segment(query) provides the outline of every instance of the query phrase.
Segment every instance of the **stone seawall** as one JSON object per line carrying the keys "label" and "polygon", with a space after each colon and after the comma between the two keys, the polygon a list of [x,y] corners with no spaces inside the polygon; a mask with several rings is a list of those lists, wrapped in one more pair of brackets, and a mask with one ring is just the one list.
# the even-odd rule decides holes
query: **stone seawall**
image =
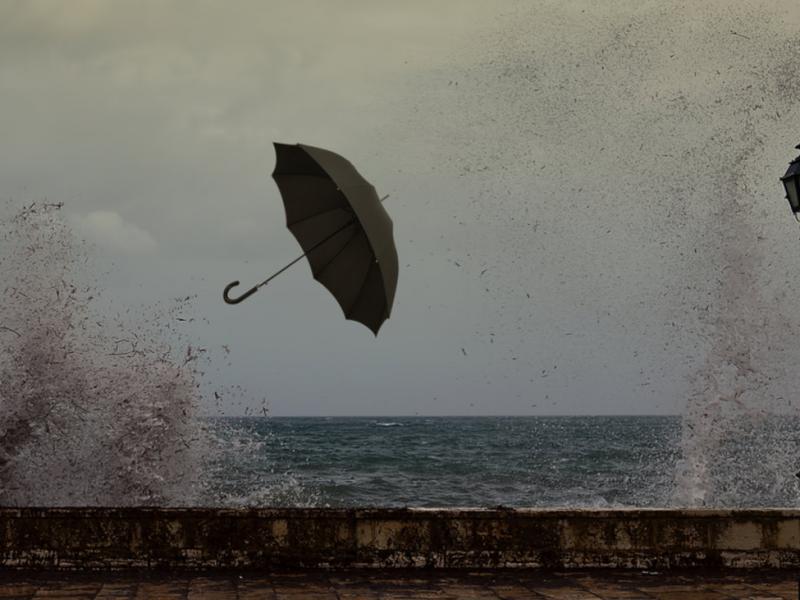
{"label": "stone seawall", "polygon": [[800,510],[687,510],[653,509],[595,510],[529,509],[328,509],[0,508],[0,559],[4,569],[113,569],[136,568],[200,569],[325,568],[634,568],[638,569],[703,568],[800,568]]}

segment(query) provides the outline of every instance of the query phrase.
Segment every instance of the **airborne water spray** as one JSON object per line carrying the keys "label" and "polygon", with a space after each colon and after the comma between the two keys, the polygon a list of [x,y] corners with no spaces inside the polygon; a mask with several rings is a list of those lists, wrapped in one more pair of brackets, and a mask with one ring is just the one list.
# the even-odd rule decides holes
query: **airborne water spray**
{"label": "airborne water spray", "polygon": [[[794,427],[798,417],[798,322],[794,305],[798,292],[798,240],[788,233],[788,216],[778,178],[786,166],[781,153],[796,144],[800,85],[792,74],[800,56],[798,5],[757,0],[736,3],[667,1],[543,2],[506,4],[506,14],[445,72],[431,74],[431,93],[418,111],[436,139],[453,142],[429,162],[459,172],[471,194],[467,202],[449,207],[463,222],[479,224],[460,240],[454,235],[449,242],[467,262],[465,272],[479,273],[488,305],[482,330],[493,348],[492,375],[507,377],[532,397],[550,397],[546,409],[591,414],[596,408],[638,414],[653,410],[682,413],[677,469],[664,462],[664,503],[712,506],[797,505],[796,477],[800,444]],[[559,378],[543,376],[551,373],[557,357]]]}
{"label": "airborne water spray", "polygon": [[273,473],[263,435],[243,435],[224,421],[203,417],[201,408],[204,391],[221,401],[242,403],[248,392],[239,386],[219,387],[206,377],[217,357],[212,349],[191,342],[185,327],[194,320],[193,296],[171,299],[150,307],[117,306],[103,299],[105,274],[99,268],[90,245],[77,238],[61,214],[60,205],[35,203],[21,209],[10,203],[0,207],[0,465],[0,506],[169,506],[314,505],[320,498],[289,473]]}
{"label": "airborne water spray", "polygon": [[681,458],[676,473],[673,501],[679,505],[740,507],[747,506],[792,506],[798,503],[797,482],[793,475],[798,465],[798,440],[795,432],[798,419],[798,405],[794,390],[795,383],[786,350],[794,345],[798,335],[797,323],[780,300],[787,295],[765,285],[769,262],[759,241],[764,239],[753,213],[754,192],[750,183],[754,169],[753,163],[764,143],[755,130],[751,111],[744,111],[742,126],[730,130],[731,149],[721,167],[710,172],[721,200],[704,236],[697,245],[715,259],[698,332],[705,340],[706,354],[703,362],[690,378],[691,387],[682,422]]}
{"label": "airborne water spray", "polygon": [[[202,467],[210,449],[210,438],[198,416],[199,390],[195,365],[198,351],[182,339],[175,318],[190,307],[188,297],[153,312],[148,320],[131,320],[128,315],[107,315],[95,308],[101,290],[91,268],[87,247],[76,239],[60,217],[57,205],[33,204],[0,221],[0,391],[0,505],[185,505],[199,502],[203,494]],[[174,355],[169,344],[182,341],[180,356]]]}

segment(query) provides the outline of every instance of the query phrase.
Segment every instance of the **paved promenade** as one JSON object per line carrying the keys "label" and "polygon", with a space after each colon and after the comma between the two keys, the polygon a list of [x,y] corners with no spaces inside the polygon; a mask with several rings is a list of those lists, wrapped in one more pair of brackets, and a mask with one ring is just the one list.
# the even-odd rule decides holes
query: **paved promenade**
{"label": "paved promenade", "polygon": [[545,574],[534,572],[485,572],[353,571],[349,572],[285,572],[271,575],[257,574],[215,574],[145,573],[141,575],[94,573],[72,575],[0,573],[0,598],[66,600],[152,599],[265,600],[398,600],[423,599],[456,600],[487,599],[502,600],[540,599],[563,600],[594,600],[598,598],[623,600],[650,599],[661,600],[798,599],[797,575],[788,572],[734,573],[711,573],[579,572]]}

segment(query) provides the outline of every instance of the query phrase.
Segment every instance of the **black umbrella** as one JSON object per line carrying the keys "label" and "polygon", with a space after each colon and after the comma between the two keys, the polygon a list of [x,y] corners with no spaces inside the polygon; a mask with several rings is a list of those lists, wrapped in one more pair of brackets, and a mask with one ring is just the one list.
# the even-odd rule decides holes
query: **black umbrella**
{"label": "black umbrella", "polygon": [[277,161],[273,176],[280,190],[285,209],[288,226],[305,253],[237,298],[230,298],[229,293],[240,281],[231,282],[224,290],[223,297],[228,304],[238,304],[305,256],[308,260],[314,277],[328,289],[340,305],[346,318],[362,323],[376,334],[391,312],[398,276],[398,260],[392,232],[392,222],[373,186],[360,175],[349,161],[331,151],[301,144],[293,145],[275,143]]}

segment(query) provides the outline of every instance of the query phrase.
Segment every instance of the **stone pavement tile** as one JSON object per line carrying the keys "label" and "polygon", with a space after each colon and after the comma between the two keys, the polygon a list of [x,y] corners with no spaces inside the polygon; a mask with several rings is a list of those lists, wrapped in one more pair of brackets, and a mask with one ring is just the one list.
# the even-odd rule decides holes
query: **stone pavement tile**
{"label": "stone pavement tile", "polygon": [[653,596],[651,596],[643,592],[636,590],[625,591],[626,593],[622,594],[614,590],[605,591],[603,590],[592,590],[597,596],[606,600],[654,600]]}
{"label": "stone pavement tile", "polygon": [[340,600],[379,600],[380,596],[376,585],[365,576],[349,577],[337,577],[331,576],[330,582]]}
{"label": "stone pavement tile", "polygon": [[0,599],[5,600],[9,598],[19,598],[30,597],[36,592],[37,586],[36,584],[28,582],[0,582]]}
{"label": "stone pavement tile", "polygon": [[93,600],[101,587],[102,583],[85,583],[81,582],[77,583],[69,581],[59,580],[55,581],[49,581],[40,583],[36,593],[31,597],[35,600],[46,598],[50,600],[63,600],[67,599],[74,600]]}
{"label": "stone pavement tile", "polygon": [[417,573],[407,573],[403,572],[393,573],[371,573],[363,572],[344,577],[339,574],[332,576],[330,580],[336,591],[341,596],[345,590],[351,597],[357,598],[359,594],[368,598],[390,598],[394,600],[413,598],[424,600],[432,598],[439,600],[450,600],[449,596],[442,591],[439,585],[439,577],[434,574],[423,576]]}
{"label": "stone pavement tile", "polygon": [[381,590],[378,597],[382,600],[386,599],[397,600],[459,600],[459,599],[451,595],[446,594],[440,590],[427,590],[407,589],[403,590],[397,589],[388,589],[386,590]]}
{"label": "stone pavement tile", "polygon": [[281,585],[293,586],[297,587],[302,586],[306,586],[317,587],[330,585],[330,580],[325,573],[314,572],[297,573],[283,572],[272,573],[269,577],[274,586]]}
{"label": "stone pavement tile", "polygon": [[607,600],[650,600],[654,597],[645,592],[629,584],[603,583],[592,582],[585,585],[586,590],[595,596]]}
{"label": "stone pavement tile", "polygon": [[600,597],[588,591],[582,586],[579,587],[569,583],[556,587],[546,586],[548,587],[531,586],[531,589],[545,598],[553,600],[596,600]]}
{"label": "stone pavement tile", "polygon": [[274,591],[267,589],[253,589],[243,592],[239,592],[236,597],[239,600],[277,600],[277,596]]}
{"label": "stone pavement tile", "polygon": [[440,598],[444,600],[452,600],[451,597],[439,595],[431,595],[423,593],[418,593],[412,590],[393,590],[380,590],[378,597],[382,600],[414,600],[421,598],[428,600],[431,598]]}
{"label": "stone pavement tile", "polygon": [[441,600],[451,600],[450,596],[445,594],[433,581],[416,579],[416,581],[408,582],[396,580],[380,580],[372,582],[370,589],[378,593],[379,599],[404,600],[411,599],[428,600],[432,599]]}
{"label": "stone pavement tile", "polygon": [[0,574],[0,600],[46,598],[50,600],[120,600],[124,599],[153,600],[420,600],[633,600],[798,600],[796,574],[784,572],[705,573],[701,572],[645,573],[634,571],[599,571],[548,573],[533,571],[495,571],[473,572],[439,571],[347,571],[333,572],[309,571],[243,574],[235,573],[184,574],[167,572],[155,573],[8,574],[5,578]]}
{"label": "stone pavement tile", "polygon": [[465,578],[471,582],[479,582],[484,585],[488,582],[495,581],[497,577],[495,572],[487,571],[472,571],[468,572],[464,572],[454,573],[447,577],[447,580],[456,582],[465,580]]}
{"label": "stone pavement tile", "polygon": [[641,576],[618,573],[612,574],[581,574],[573,576],[572,579],[581,585],[589,592],[605,600],[643,600],[653,598],[637,587],[642,580]]}
{"label": "stone pavement tile", "polygon": [[785,600],[798,600],[798,590],[797,583],[793,581],[791,582],[763,583],[754,582],[748,584],[754,589],[753,597],[766,598],[779,598]]}
{"label": "stone pavement tile", "polygon": [[376,582],[372,585],[379,591],[392,591],[398,594],[409,592],[413,592],[419,594],[419,598],[440,597],[443,593],[440,586],[434,579],[430,581],[410,582],[400,582],[382,583]]}
{"label": "stone pavement tile", "polygon": [[[438,584],[439,578],[434,576],[422,577],[418,575],[410,576],[405,576],[402,574],[376,574],[373,577],[368,574],[362,577],[361,581],[368,581],[371,585],[378,586],[389,587],[393,586],[398,587],[417,587],[419,588],[434,587]],[[337,583],[336,579],[332,578],[332,582]]]}
{"label": "stone pavement tile", "polygon": [[270,579],[273,587],[276,591],[280,589],[292,590],[293,589],[300,589],[315,593],[325,593],[333,590],[333,583],[326,578],[319,577],[318,575],[310,575],[303,577],[296,578],[283,575],[278,575],[270,577]]}
{"label": "stone pavement tile", "polygon": [[275,600],[277,597],[273,588],[271,579],[265,577],[241,576],[237,583],[237,594],[238,600]]}
{"label": "stone pavement tile", "polygon": [[33,600],[38,600],[43,598],[47,598],[47,600],[94,600],[95,595],[76,595],[72,594],[66,595],[61,595],[56,592],[52,593],[45,595],[36,594],[30,598]]}
{"label": "stone pavement tile", "polygon": [[643,579],[639,581],[633,580],[629,580],[629,584],[634,587],[652,594],[657,594],[675,592],[682,592],[706,588],[701,579],[697,578],[690,579],[686,577],[665,577]]}
{"label": "stone pavement tile", "polygon": [[737,599],[744,599],[752,597],[756,594],[756,590],[751,586],[744,583],[738,582],[733,583],[729,582],[711,582],[706,585],[707,589],[724,594]]}
{"label": "stone pavement tile", "polygon": [[47,590],[47,593],[40,593],[39,591],[30,598],[33,600],[38,600],[42,599],[53,600],[94,600],[95,594],[85,594],[77,595],[73,593],[66,594],[62,594],[55,590]]}
{"label": "stone pavement tile", "polygon": [[177,599],[184,600],[187,595],[189,587],[188,579],[181,582],[173,582],[169,581],[165,582],[143,581],[138,583],[134,597],[136,600],[170,600]]}
{"label": "stone pavement tile", "polygon": [[311,572],[298,574],[280,574],[271,578],[275,596],[279,600],[337,600],[337,596],[332,584],[325,575]]}
{"label": "stone pavement tile", "polygon": [[111,600],[134,599],[136,595],[137,586],[136,582],[131,581],[127,582],[116,582],[103,584],[100,590],[93,600]]}
{"label": "stone pavement tile", "polygon": [[365,588],[345,588],[343,589],[337,589],[337,592],[339,600],[380,600],[379,592]]}
{"label": "stone pavement tile", "polygon": [[703,586],[694,589],[690,586],[685,586],[682,590],[658,592],[651,591],[649,588],[641,588],[654,598],[658,600],[730,600],[732,596],[709,590]]}
{"label": "stone pavement tile", "polygon": [[478,583],[471,585],[461,582],[443,582],[440,586],[444,594],[463,600],[479,600],[488,599],[497,600],[497,596],[494,592],[483,585]]}
{"label": "stone pavement tile", "polygon": [[752,588],[759,590],[776,590],[782,593],[790,593],[794,591],[795,595],[798,591],[798,581],[794,577],[781,580],[763,581],[751,580],[747,582]]}
{"label": "stone pavement tile", "polygon": [[304,590],[297,588],[298,589],[289,590],[275,589],[275,599],[280,600],[338,600],[337,595],[334,591],[326,592],[328,593],[310,592],[305,592]]}
{"label": "stone pavement tile", "polygon": [[[66,580],[68,581],[56,581],[54,587],[63,595],[70,595],[68,594],[78,595],[97,594],[102,586],[102,582],[77,582]],[[43,593],[44,591],[41,585],[37,592],[39,594]]]}
{"label": "stone pavement tile", "polygon": [[546,598],[532,589],[534,586],[551,587],[562,584],[564,580],[560,575],[555,574],[530,571],[522,571],[518,572],[490,572],[488,577],[482,580],[477,578],[473,581],[480,581],[483,585],[501,598],[534,598],[541,599]]}
{"label": "stone pavement tile", "polygon": [[236,600],[236,588],[235,583],[229,577],[225,578],[215,577],[198,577],[191,579],[186,597],[187,600]]}
{"label": "stone pavement tile", "polygon": [[273,588],[277,599],[294,599],[307,598],[310,600],[336,600],[336,593],[329,581],[322,580],[317,577],[296,579],[294,580],[282,577],[273,579]]}
{"label": "stone pavement tile", "polygon": [[522,584],[512,585],[506,583],[501,585],[493,585],[489,588],[502,600],[522,600],[535,599],[540,600],[544,597]]}

